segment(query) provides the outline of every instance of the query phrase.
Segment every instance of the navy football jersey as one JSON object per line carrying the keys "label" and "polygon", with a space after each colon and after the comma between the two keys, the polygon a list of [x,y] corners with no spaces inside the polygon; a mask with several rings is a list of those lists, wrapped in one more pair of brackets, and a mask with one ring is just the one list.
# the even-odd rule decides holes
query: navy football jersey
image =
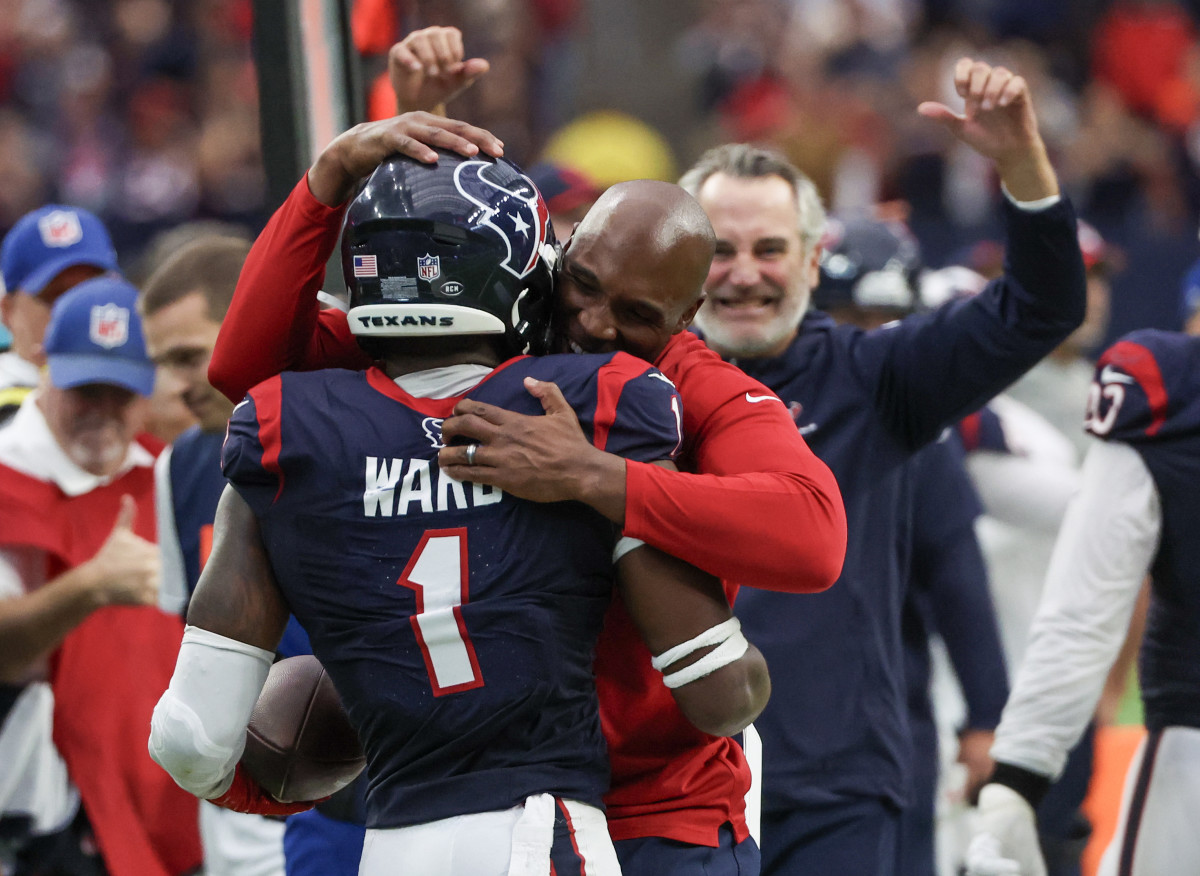
{"label": "navy football jersey", "polygon": [[[494,488],[450,479],[437,466],[442,424],[460,398],[414,399],[379,370],[285,373],[256,387],[232,416],[222,460],[228,479],[256,512],[273,568],[289,606],[309,634],[314,652],[332,677],[368,753],[368,827],[393,827],[518,805],[530,794],[547,792],[599,805],[609,776],[592,673],[593,648],[611,597],[615,526],[581,503],[540,504],[519,500]],[[642,462],[670,458],[680,446],[680,402],[672,384],[650,365],[623,354],[513,359],[496,369],[466,396],[529,415],[543,411],[521,382],[525,375],[557,383],[596,446]]]}
{"label": "navy football jersey", "polygon": [[1161,501],[1162,523],[1159,545],[1151,566],[1152,595],[1139,665],[1147,728],[1154,730],[1170,725],[1200,727],[1200,488],[1200,348],[1200,338],[1156,330],[1131,332],[1101,356],[1090,388],[1085,429],[1101,439],[1126,443],[1140,454],[1152,476]]}

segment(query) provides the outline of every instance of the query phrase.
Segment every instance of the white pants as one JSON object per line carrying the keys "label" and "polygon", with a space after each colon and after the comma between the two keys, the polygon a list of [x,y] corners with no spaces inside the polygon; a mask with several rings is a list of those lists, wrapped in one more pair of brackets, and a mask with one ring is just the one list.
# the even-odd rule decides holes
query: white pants
{"label": "white pants", "polygon": [[[1200,749],[1200,730],[1182,727],[1170,727],[1163,731],[1155,747],[1153,735],[1143,741],[1130,765],[1125,784],[1117,830],[1100,864],[1097,876],[1195,876],[1200,873]],[[1127,869],[1120,869],[1127,858],[1132,865]]]}
{"label": "white pants", "polygon": [[282,821],[270,819],[259,815],[235,812],[201,800],[200,809],[200,827],[204,856],[204,876],[284,876],[283,834],[285,825]]}
{"label": "white pants", "polygon": [[561,803],[570,826],[570,852],[583,862],[579,871],[587,876],[620,876],[620,871],[603,812],[593,806],[544,794],[529,797],[521,807],[459,816],[402,828],[366,830],[359,876],[549,876],[556,810]]}

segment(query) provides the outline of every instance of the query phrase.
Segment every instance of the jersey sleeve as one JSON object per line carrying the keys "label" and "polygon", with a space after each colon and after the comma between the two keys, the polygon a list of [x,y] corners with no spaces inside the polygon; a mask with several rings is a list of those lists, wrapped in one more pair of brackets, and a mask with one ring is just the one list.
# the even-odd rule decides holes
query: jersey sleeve
{"label": "jersey sleeve", "polygon": [[253,386],[285,370],[312,370],[328,366],[364,370],[371,362],[355,341],[341,311],[321,310],[316,294],[324,280],[326,265],[337,244],[344,208],[329,208],[313,198],[305,178],[300,181],[254,243],[241,272],[231,305],[222,323],[208,371],[210,383],[234,402],[241,399]]}
{"label": "jersey sleeve", "polygon": [[1179,392],[1176,383],[1192,380],[1197,366],[1197,342],[1177,333],[1144,330],[1128,334],[1103,353],[1098,361],[1089,394],[1084,426],[1088,432],[1101,439],[1136,444],[1168,434],[1178,428],[1192,430],[1200,420],[1200,403],[1194,402],[1195,392]]}
{"label": "jersey sleeve", "polygon": [[222,471],[227,479],[257,515],[263,514],[277,499],[283,488],[283,475],[279,465],[280,447],[280,378],[275,377],[253,389],[247,397],[235,407],[229,422],[221,456]]}
{"label": "jersey sleeve", "polygon": [[1161,504],[1155,484],[1139,453],[1123,443],[1094,444],[1084,462],[1082,489],[1068,510],[1054,548],[1043,593],[1031,629],[1029,644],[1016,676],[991,753],[995,759],[1054,779],[1062,771],[1068,751],[1075,745],[1093,713],[1110,668],[1124,641],[1138,593],[1156,552],[1161,532]]}
{"label": "jersey sleeve", "polygon": [[874,387],[876,409],[894,436],[904,445],[914,449],[936,438],[941,429],[977,409],[1048,354],[1083,320],[1086,285],[1073,208],[1065,197],[1057,204],[1038,211],[1024,211],[1005,201],[1007,250],[1004,274],[970,299],[950,301],[933,311],[909,317],[879,329],[858,334],[851,348],[851,368],[865,385]]}
{"label": "jersey sleeve", "polygon": [[[677,381],[684,403],[684,431],[690,472],[675,472],[631,462],[627,464],[625,533],[735,584],[787,592],[816,592],[830,587],[840,574],[847,541],[845,513],[837,483],[827,466],[808,447],[787,408],[771,391],[707,349],[700,340],[691,334],[672,343],[672,356],[659,362],[666,374]],[[744,549],[729,550],[731,543]]]}
{"label": "jersey sleeve", "polygon": [[647,462],[675,459],[682,445],[682,403],[675,385],[657,369],[638,359],[619,352],[599,370],[597,382],[597,405],[593,425],[593,442],[598,448],[636,461]]}

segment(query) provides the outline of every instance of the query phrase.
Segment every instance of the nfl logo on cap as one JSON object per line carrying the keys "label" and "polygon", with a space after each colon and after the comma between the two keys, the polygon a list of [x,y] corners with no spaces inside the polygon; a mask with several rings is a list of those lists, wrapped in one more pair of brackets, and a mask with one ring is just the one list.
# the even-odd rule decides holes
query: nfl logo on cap
{"label": "nfl logo on cap", "polygon": [[58,389],[68,389],[95,383],[116,385],[145,396],[151,395],[154,387],[155,365],[147,356],[142,328],[136,309],[138,291],[125,280],[111,275],[87,280],[73,287],[56,300],[52,307],[44,344],[51,383]]}
{"label": "nfl logo on cap", "polygon": [[129,310],[116,304],[96,305],[91,309],[89,335],[92,342],[107,349],[118,347],[126,342],[128,338]]}
{"label": "nfl logo on cap", "polygon": [[440,276],[440,257],[427,254],[417,259],[418,271],[418,275],[420,279],[428,281],[434,280]]}
{"label": "nfl logo on cap", "polygon": [[38,218],[38,230],[44,244],[48,247],[67,247],[75,244],[82,240],[83,234],[78,214],[67,210],[55,210]]}

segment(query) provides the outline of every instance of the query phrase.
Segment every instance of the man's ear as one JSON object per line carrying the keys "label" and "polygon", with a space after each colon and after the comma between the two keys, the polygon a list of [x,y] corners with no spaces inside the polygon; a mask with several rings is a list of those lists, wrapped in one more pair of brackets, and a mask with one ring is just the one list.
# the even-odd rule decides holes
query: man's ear
{"label": "man's ear", "polygon": [[690,325],[699,309],[702,305],[706,297],[706,293],[702,292],[697,300],[682,313],[678,322],[673,330],[672,334],[676,334],[686,329]]}
{"label": "man's ear", "polygon": [[813,246],[810,252],[806,255],[804,267],[808,284],[810,290],[815,289],[818,285],[820,281],[820,264],[823,248],[820,244]]}

